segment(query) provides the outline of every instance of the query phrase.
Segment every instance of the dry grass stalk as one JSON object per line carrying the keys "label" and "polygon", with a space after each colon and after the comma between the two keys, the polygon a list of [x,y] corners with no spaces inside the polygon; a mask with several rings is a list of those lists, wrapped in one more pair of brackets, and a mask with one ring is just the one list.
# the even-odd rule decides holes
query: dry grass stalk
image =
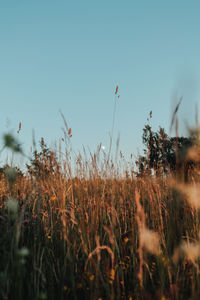
{"label": "dry grass stalk", "polygon": [[137,213],[136,218],[138,226],[139,236],[139,246],[138,250],[140,263],[139,261],[139,269],[138,276],[140,283],[141,288],[143,285],[143,268],[144,262],[143,251],[145,250],[150,253],[153,254],[157,255],[161,254],[160,240],[159,239],[158,233],[154,232],[153,230],[149,230],[146,226],[145,221],[145,215],[144,210],[140,202],[140,195],[137,189],[136,188],[135,194],[135,198],[137,209]]}

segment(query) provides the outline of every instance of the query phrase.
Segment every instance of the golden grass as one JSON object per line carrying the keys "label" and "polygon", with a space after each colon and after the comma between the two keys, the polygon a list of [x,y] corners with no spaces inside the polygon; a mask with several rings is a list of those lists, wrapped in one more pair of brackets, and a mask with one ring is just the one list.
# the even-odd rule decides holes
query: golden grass
{"label": "golden grass", "polygon": [[199,258],[200,254],[199,241],[200,230],[199,199],[199,190],[198,181],[195,176],[192,177],[193,183],[188,184],[172,181],[170,176],[144,176],[138,179],[131,170],[125,169],[121,175],[118,165],[114,165],[113,161],[100,160],[100,146],[94,155],[90,154],[91,160],[85,160],[79,155],[77,162],[76,176],[72,177],[72,167],[67,153],[65,162],[56,160],[56,153],[51,152],[49,158],[45,157],[46,152],[36,157],[40,167],[23,176],[13,175],[14,170],[10,169],[0,177],[0,225],[1,257],[0,261],[1,271],[0,295],[2,299],[183,299],[197,299],[200,294]]}

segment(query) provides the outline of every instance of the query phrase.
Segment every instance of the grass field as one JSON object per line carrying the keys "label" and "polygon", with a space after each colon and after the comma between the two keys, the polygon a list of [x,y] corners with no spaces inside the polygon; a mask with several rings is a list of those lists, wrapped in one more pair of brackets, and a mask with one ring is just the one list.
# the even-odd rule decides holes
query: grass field
{"label": "grass field", "polygon": [[[199,271],[200,243],[200,216],[199,212],[200,204],[200,189],[198,175],[198,171],[190,177],[190,183],[178,182],[173,174],[154,176],[148,174],[137,177],[133,170],[122,168],[122,170],[110,160],[99,160],[99,150],[87,160],[79,156],[76,162],[76,175],[72,177],[72,168],[69,158],[70,153],[66,152],[65,161],[59,161],[55,153],[49,150],[42,141],[42,152],[35,154],[34,160],[30,161],[28,172],[24,175],[17,168],[7,167],[0,173],[0,299],[100,299],[158,299],[162,300],[173,299],[200,299],[200,275]],[[20,148],[14,147],[15,140],[5,138],[5,145],[20,153]]]}

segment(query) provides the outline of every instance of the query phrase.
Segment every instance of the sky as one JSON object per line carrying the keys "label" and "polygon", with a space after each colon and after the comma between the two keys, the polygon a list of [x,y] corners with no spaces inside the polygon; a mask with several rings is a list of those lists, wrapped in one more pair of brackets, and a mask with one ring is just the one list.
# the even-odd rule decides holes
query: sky
{"label": "sky", "polygon": [[[120,135],[119,147],[127,158],[132,154],[142,153],[142,131],[151,110],[153,115],[150,123],[155,131],[160,126],[165,128],[168,132],[173,108],[182,95],[183,99],[179,113],[180,122],[190,123],[194,120],[196,104],[199,100],[200,66],[200,16],[200,1],[172,0],[164,1],[158,0],[128,1],[108,0],[104,1],[40,0],[29,1],[0,0],[0,130],[1,144],[3,134],[9,132],[15,135],[22,144],[24,150],[28,155],[32,142],[32,133],[34,129],[36,143],[42,136],[50,147],[63,138],[63,121],[59,112],[62,112],[72,132],[71,140],[74,151],[80,151],[83,145],[93,151],[100,142],[108,152],[112,127],[114,103],[116,99],[116,111],[113,135],[113,150],[118,136]],[[118,84],[120,98],[115,99],[115,89]],[[3,156],[0,156],[0,164],[3,164]],[[17,133],[21,121],[21,131]]]}

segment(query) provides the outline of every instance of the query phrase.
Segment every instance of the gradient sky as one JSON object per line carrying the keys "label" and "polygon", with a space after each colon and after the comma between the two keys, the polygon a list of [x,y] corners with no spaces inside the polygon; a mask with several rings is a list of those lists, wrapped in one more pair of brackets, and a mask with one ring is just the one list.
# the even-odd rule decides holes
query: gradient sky
{"label": "gradient sky", "polygon": [[[32,129],[38,142],[42,136],[50,146],[63,136],[62,130],[63,122],[58,110],[63,113],[69,126],[72,130],[72,143],[74,150],[81,150],[82,145],[89,146],[93,151],[100,142],[108,149],[111,130],[115,88],[118,84],[120,97],[117,101],[116,115],[114,131],[114,142],[120,133],[120,149],[128,156],[142,149],[142,130],[149,114],[152,109],[153,115],[151,123],[155,131],[159,125],[169,129],[172,106],[172,99],[177,92],[177,97],[183,95],[183,102],[180,109],[180,119],[190,122],[194,118],[195,104],[199,99],[200,67],[200,1],[171,0],[165,1],[158,0],[134,1],[103,0],[99,1],[45,0],[23,1],[0,0],[0,132],[1,136],[6,132],[13,132],[23,144],[24,149],[28,154],[32,141]],[[20,121],[23,127],[17,136],[17,132]]]}

